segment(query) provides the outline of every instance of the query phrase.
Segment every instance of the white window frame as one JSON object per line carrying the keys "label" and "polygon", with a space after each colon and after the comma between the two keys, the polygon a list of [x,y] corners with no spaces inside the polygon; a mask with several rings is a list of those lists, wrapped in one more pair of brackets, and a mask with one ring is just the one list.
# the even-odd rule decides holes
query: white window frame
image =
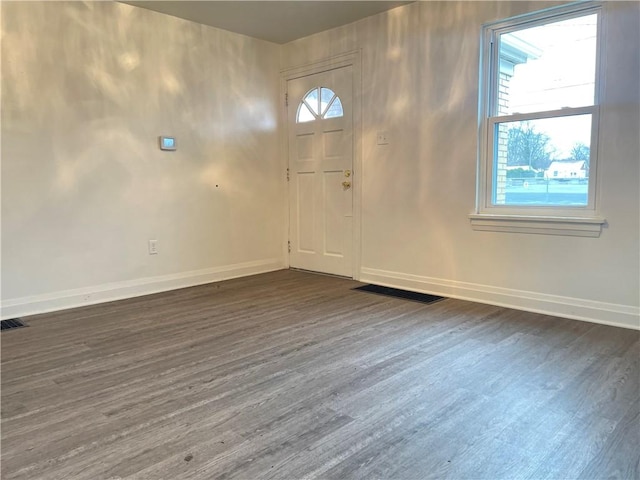
{"label": "white window frame", "polygon": [[[598,145],[599,117],[602,85],[600,54],[603,36],[602,23],[603,8],[600,2],[581,2],[574,4],[552,8],[484,25],[481,40],[479,104],[479,143],[476,208],[469,217],[474,230],[598,237],[606,221],[597,213]],[[498,41],[500,35],[528,28],[592,14],[597,14],[596,60],[594,104],[589,106],[497,116],[500,61]],[[589,113],[592,117],[588,193],[588,205],[575,207],[543,206],[495,205],[492,200],[493,188],[494,148],[496,125],[505,122],[564,117]]]}

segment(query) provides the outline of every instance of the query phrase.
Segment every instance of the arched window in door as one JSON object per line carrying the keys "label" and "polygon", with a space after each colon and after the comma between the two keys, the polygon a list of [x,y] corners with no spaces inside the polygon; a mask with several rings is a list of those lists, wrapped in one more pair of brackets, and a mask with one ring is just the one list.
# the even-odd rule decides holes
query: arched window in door
{"label": "arched window in door", "polygon": [[315,87],[306,94],[299,105],[296,120],[297,123],[309,122],[318,119],[325,119],[343,117],[343,108],[339,97],[330,89],[326,87]]}

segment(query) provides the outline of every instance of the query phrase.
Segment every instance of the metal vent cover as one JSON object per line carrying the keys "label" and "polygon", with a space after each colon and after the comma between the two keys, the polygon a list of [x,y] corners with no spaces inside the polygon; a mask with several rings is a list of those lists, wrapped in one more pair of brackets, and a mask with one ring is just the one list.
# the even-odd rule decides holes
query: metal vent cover
{"label": "metal vent cover", "polygon": [[24,327],[28,326],[28,325],[24,323],[24,322],[17,318],[13,319],[4,320],[0,321],[0,330],[2,331]]}

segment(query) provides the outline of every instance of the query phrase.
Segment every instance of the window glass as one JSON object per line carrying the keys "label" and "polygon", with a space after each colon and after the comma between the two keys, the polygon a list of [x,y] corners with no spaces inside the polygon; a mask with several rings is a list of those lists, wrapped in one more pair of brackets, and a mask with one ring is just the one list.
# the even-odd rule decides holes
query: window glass
{"label": "window glass", "polygon": [[299,106],[297,118],[297,122],[300,123],[312,121],[316,118],[304,102],[299,105]]}
{"label": "window glass", "polygon": [[594,104],[597,30],[597,15],[593,14],[523,29],[500,35],[499,40],[500,73],[497,88],[503,88],[504,75],[509,77],[508,90],[498,97],[497,115],[553,110],[570,107],[580,107]]}
{"label": "window glass", "polygon": [[323,118],[335,118],[343,116],[343,109],[342,104],[339,98],[335,97],[334,101],[330,105]]}
{"label": "window glass", "polygon": [[318,89],[313,89],[305,95],[304,101],[312,112],[317,115],[321,114],[320,113],[319,106],[319,102]]}
{"label": "window glass", "polygon": [[323,115],[326,111],[335,95],[335,94],[332,90],[322,86],[321,91],[320,101],[321,111]]}
{"label": "window glass", "polygon": [[495,137],[498,147],[495,151],[493,178],[492,204],[499,205],[583,206],[588,205],[588,188],[591,134],[591,114],[497,123],[495,129]]}

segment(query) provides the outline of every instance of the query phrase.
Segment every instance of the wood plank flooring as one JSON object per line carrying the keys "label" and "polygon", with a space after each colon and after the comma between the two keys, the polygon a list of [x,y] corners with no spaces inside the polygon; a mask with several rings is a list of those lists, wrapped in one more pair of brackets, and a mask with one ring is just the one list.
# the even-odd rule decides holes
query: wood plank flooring
{"label": "wood plank flooring", "polygon": [[30,327],[1,333],[2,480],[31,479],[436,479],[640,479],[640,332],[449,299],[429,305],[354,291],[359,282],[287,270],[139,298],[25,318]]}

